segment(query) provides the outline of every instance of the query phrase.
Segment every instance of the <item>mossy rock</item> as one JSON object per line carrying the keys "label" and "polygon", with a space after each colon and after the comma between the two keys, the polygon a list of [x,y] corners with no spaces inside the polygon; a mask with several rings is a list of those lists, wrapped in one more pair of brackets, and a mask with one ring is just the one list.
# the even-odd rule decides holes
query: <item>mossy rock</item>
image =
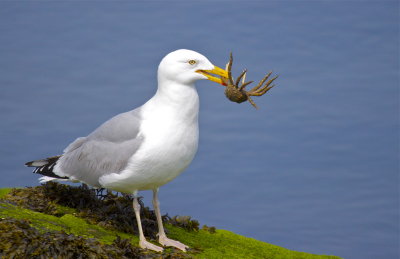
{"label": "mossy rock", "polygon": [[[168,248],[162,253],[145,250],[138,247],[137,227],[129,196],[120,196],[110,193],[105,196],[102,192],[90,189],[85,186],[75,187],[54,183],[48,183],[42,186],[16,189],[5,188],[0,190],[0,258],[301,258],[318,259],[339,258],[334,256],[316,255],[293,251],[250,238],[244,237],[228,231],[205,226],[199,230],[199,223],[187,216],[163,217],[168,236],[190,246],[189,252],[185,253],[173,248]],[[146,236],[151,242],[155,242],[157,228],[154,212],[146,207],[142,206],[141,214]]]}

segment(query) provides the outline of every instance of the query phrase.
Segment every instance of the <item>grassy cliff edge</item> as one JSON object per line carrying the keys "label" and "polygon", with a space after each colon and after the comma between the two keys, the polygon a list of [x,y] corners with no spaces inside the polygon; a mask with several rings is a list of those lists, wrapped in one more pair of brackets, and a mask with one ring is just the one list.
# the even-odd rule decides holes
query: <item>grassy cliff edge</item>
{"label": "grassy cliff edge", "polygon": [[[33,209],[29,206],[36,202],[31,200],[27,206],[23,200],[32,199],[41,199],[40,195],[25,192],[28,188],[15,189],[5,188],[0,190],[0,258],[12,257],[9,251],[13,251],[15,258],[23,258],[24,248],[16,249],[18,242],[28,242],[29,235],[44,236],[53,235],[49,238],[43,240],[41,244],[61,239],[66,250],[67,244],[73,247],[75,243],[79,244],[79,249],[86,247],[81,253],[93,254],[100,258],[116,258],[126,258],[130,257],[143,258],[286,258],[335,259],[340,258],[335,256],[317,255],[301,252],[293,251],[250,238],[245,237],[226,230],[210,231],[206,229],[189,230],[175,224],[166,224],[169,237],[180,241],[192,248],[186,254],[169,247],[163,254],[142,250],[137,247],[138,237],[131,233],[127,233],[103,221],[99,222],[89,217],[75,208],[64,206],[52,201],[47,205],[40,204],[40,209]],[[124,245],[118,244],[124,251],[120,253],[113,250],[100,250],[104,247],[108,248],[116,244],[116,240],[128,240]],[[50,249],[45,252],[52,251],[57,256],[57,245],[47,244]],[[25,235],[21,235],[21,230],[16,230],[17,226],[21,226]],[[26,228],[32,228],[30,235],[26,234]],[[39,259],[41,251],[35,250]],[[82,245],[85,240],[91,241]],[[23,198],[18,200],[18,194]],[[35,190],[40,186],[30,189]],[[53,213],[45,213],[49,210]],[[127,247],[130,249],[128,254]],[[95,249],[92,247],[100,247]]]}

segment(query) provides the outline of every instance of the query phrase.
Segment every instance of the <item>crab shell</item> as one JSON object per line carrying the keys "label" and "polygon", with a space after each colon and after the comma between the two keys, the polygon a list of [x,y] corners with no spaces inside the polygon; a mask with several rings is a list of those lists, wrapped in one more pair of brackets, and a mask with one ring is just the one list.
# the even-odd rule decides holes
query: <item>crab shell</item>
{"label": "crab shell", "polygon": [[234,86],[228,85],[225,90],[225,94],[228,99],[232,101],[237,103],[241,103],[247,101],[248,99],[248,97],[244,90],[241,90],[237,88]]}

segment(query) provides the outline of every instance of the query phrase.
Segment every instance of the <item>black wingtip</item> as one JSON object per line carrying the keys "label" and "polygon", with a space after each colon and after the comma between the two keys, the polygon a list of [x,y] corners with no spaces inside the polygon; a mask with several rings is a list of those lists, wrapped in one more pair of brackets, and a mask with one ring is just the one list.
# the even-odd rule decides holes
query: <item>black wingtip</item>
{"label": "black wingtip", "polygon": [[33,173],[39,174],[50,177],[64,179],[68,179],[68,177],[63,177],[56,175],[53,171],[53,169],[56,164],[58,160],[61,156],[59,155],[60,156],[55,156],[44,159],[36,160],[27,162],[24,164],[28,167],[36,167],[33,171]]}
{"label": "black wingtip", "polygon": [[30,162],[26,162],[24,165],[27,167],[33,167],[33,162],[35,161],[28,161]]}

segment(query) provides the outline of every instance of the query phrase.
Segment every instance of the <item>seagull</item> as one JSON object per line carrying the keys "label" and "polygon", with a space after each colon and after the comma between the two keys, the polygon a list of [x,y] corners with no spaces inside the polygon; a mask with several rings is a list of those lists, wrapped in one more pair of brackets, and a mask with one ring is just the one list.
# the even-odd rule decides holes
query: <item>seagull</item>
{"label": "seagull", "polygon": [[147,241],[143,233],[140,216],[140,205],[138,201],[138,191],[145,190],[153,190],[153,203],[158,225],[158,242],[163,246],[172,246],[184,251],[189,247],[180,242],[166,237],[160,211],[158,195],[159,187],[171,181],[183,172],[189,165],[197,152],[199,131],[198,124],[199,98],[195,85],[196,80],[206,79],[224,85],[224,80],[228,78],[228,72],[224,69],[215,66],[203,55],[191,50],[179,49],[166,55],[159,64],[157,77],[158,81],[158,87],[155,95],[143,105],[130,111],[116,115],[105,122],[86,137],[79,137],[65,148],[62,155],[55,156],[44,159],[27,162],[26,166],[35,168],[33,172],[42,175],[40,182],[59,180],[85,183],[95,188],[104,188],[133,195],[133,205],[139,232],[139,247],[160,252],[164,249]]}

